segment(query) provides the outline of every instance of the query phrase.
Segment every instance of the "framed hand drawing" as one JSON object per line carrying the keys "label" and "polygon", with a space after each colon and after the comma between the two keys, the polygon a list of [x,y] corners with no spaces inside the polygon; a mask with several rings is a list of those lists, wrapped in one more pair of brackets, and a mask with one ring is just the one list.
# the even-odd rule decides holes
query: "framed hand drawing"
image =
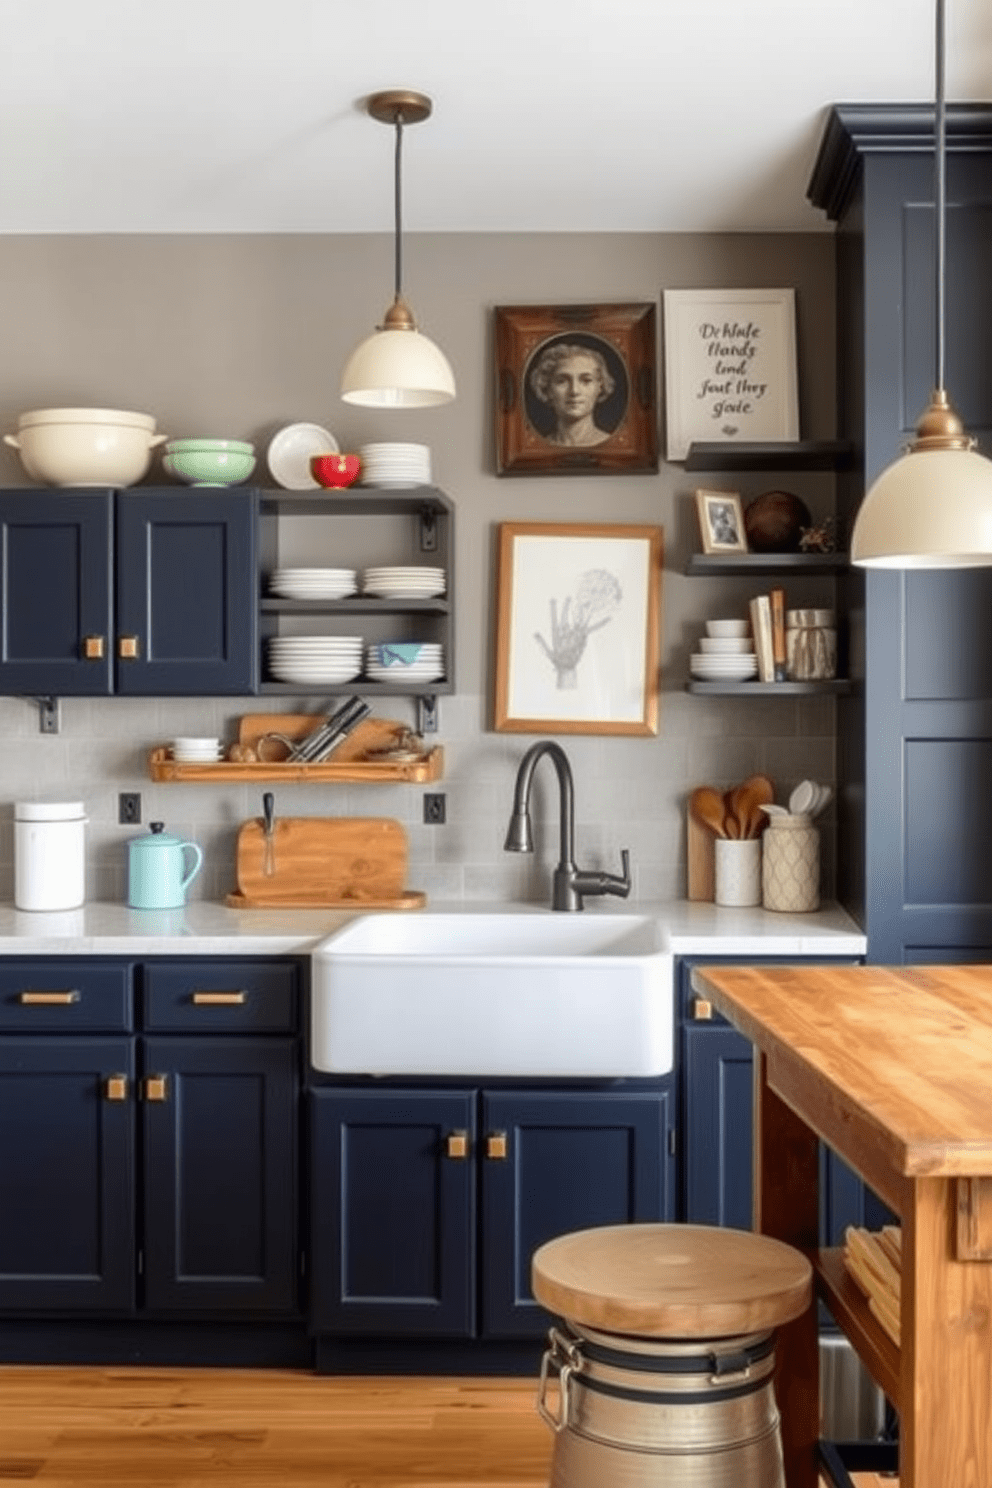
{"label": "framed hand drawing", "polygon": [[645,472],[657,469],[656,318],[654,304],[497,307],[495,313],[497,474],[505,475]]}
{"label": "framed hand drawing", "polygon": [[795,325],[795,293],[793,289],[727,290],[667,290],[663,293],[665,354],[666,448],[668,461],[683,461],[692,442],[796,441],[799,435]]}
{"label": "framed hand drawing", "polygon": [[654,734],[657,730],[661,576],[663,557],[663,528],[651,526],[578,524],[506,523],[499,527],[497,622],[494,710],[495,729],[523,733]]}

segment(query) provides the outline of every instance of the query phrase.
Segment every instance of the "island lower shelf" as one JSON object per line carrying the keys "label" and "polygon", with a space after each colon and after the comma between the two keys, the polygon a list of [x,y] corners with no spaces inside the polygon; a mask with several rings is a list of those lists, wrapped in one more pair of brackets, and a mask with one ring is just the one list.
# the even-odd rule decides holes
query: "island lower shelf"
{"label": "island lower shelf", "polygon": [[900,1364],[900,1350],[871,1313],[866,1298],[851,1277],[844,1263],[843,1248],[826,1248],[808,1252],[821,1296],[840,1327],[850,1340],[869,1372],[895,1409],[899,1410]]}

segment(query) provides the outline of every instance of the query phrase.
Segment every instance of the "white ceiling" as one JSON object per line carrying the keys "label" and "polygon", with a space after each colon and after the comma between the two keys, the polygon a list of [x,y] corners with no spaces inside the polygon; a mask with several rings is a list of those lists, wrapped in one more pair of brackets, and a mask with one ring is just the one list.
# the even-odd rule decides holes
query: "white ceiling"
{"label": "white ceiling", "polygon": [[[927,102],[934,92],[934,0],[352,0],[0,0],[0,232],[323,232],[391,230],[393,134],[361,110],[367,93],[398,85],[426,91],[436,103],[432,120],[407,131],[404,146],[404,226],[411,231],[583,231],[816,230],[829,226],[805,200],[805,189],[828,107],[833,102]],[[947,0],[947,100],[992,101],[992,3],[988,0]]]}

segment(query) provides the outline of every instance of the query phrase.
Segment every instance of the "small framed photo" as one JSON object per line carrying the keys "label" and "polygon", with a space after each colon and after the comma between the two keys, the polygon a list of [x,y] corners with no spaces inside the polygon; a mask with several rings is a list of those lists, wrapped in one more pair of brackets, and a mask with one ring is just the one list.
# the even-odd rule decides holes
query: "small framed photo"
{"label": "small framed photo", "polygon": [[651,526],[585,524],[509,523],[500,525],[494,713],[494,729],[517,733],[656,734],[659,681],[660,595],[663,548],[663,529]]}
{"label": "small framed photo", "polygon": [[496,462],[498,475],[611,474],[657,470],[656,315],[653,303],[546,306],[504,306],[495,308],[496,402]]}
{"label": "small framed photo", "polygon": [[697,490],[695,494],[703,549],[704,554],[746,553],[748,549],[741,498],[737,493],[723,491]]}
{"label": "small framed photo", "polygon": [[795,310],[794,289],[725,290],[664,290],[666,445],[668,461],[685,461],[692,442],[791,442],[799,439]]}

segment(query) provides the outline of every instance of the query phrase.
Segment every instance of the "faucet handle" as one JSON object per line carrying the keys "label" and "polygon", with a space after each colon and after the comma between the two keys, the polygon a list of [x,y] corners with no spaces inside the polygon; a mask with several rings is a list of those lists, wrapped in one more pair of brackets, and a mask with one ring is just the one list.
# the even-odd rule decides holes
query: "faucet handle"
{"label": "faucet handle", "polygon": [[629,887],[631,882],[630,875],[630,854],[627,848],[621,849],[622,879],[625,884]]}

